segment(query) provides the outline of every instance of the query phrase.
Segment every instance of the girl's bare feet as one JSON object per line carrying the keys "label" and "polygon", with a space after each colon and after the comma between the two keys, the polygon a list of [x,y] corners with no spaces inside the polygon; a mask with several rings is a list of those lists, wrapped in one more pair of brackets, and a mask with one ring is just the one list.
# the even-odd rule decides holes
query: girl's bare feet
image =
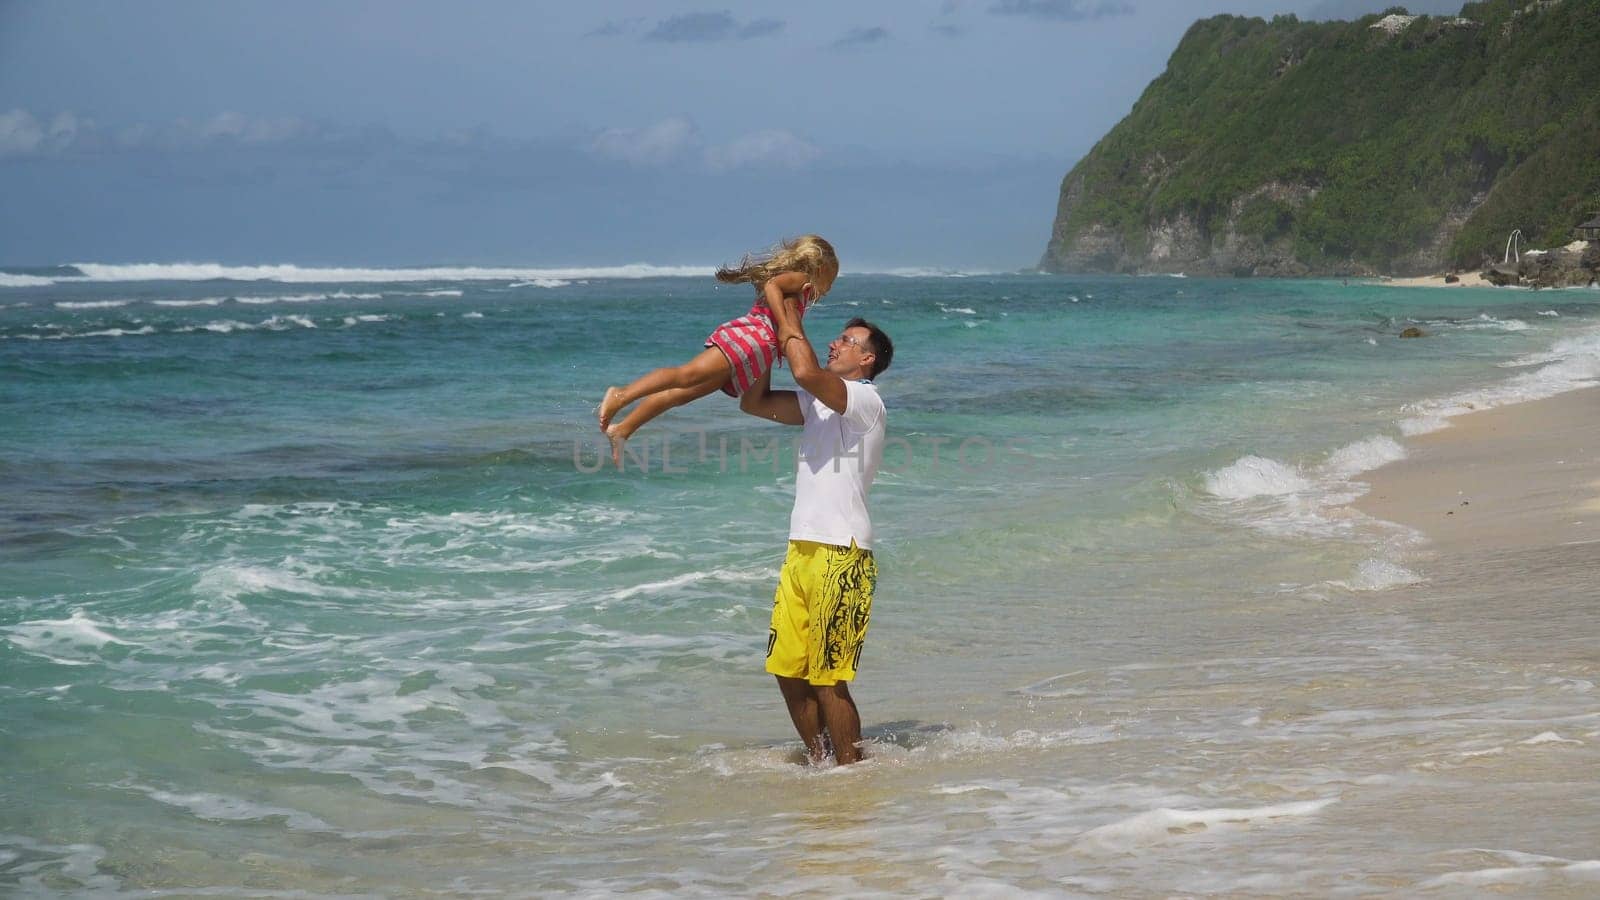
{"label": "girl's bare feet", "polygon": [[611,420],[622,405],[622,391],[620,387],[612,386],[607,388],[602,400],[597,409],[599,426],[602,432],[607,432],[611,425]]}
{"label": "girl's bare feet", "polygon": [[614,465],[620,470],[622,466],[622,457],[624,444],[630,435],[624,431],[623,424],[619,423],[605,428],[604,432],[611,445],[611,457]]}

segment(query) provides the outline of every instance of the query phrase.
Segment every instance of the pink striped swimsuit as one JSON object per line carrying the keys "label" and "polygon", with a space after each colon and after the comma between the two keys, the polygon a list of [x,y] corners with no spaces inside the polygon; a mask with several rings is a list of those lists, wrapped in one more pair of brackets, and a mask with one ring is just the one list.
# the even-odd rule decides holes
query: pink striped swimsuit
{"label": "pink striped swimsuit", "polygon": [[[778,355],[777,336],[771,313],[764,300],[758,299],[747,314],[718,326],[706,340],[705,346],[718,348],[731,364],[732,374],[730,380],[722,386],[724,392],[736,397],[741,395],[771,368]],[[807,306],[802,305],[799,312],[803,316]]]}

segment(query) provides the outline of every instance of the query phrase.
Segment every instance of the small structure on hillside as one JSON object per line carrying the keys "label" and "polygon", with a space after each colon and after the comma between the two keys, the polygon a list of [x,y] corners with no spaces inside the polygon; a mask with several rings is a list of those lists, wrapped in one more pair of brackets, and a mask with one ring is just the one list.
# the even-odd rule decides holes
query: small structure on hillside
{"label": "small structure on hillside", "polygon": [[1520,227],[1512,231],[1508,237],[1505,253],[1502,263],[1510,265],[1513,261],[1513,254],[1515,257],[1515,261],[1519,263],[1521,259],[1520,242],[1522,235]]}
{"label": "small structure on hillside", "polygon": [[1576,226],[1575,232],[1579,239],[1591,242],[1600,241],[1600,214],[1595,214],[1588,220]]}

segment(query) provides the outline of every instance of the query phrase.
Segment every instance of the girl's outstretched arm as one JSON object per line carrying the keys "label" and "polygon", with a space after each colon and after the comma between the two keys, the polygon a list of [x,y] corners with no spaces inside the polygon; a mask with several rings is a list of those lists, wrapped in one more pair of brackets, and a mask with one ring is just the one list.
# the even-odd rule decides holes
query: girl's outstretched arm
{"label": "girl's outstretched arm", "polygon": [[797,329],[799,321],[799,302],[810,292],[815,292],[815,287],[803,272],[783,272],[768,280],[763,287],[763,299],[773,315],[773,321],[780,339],[787,333],[792,333]]}

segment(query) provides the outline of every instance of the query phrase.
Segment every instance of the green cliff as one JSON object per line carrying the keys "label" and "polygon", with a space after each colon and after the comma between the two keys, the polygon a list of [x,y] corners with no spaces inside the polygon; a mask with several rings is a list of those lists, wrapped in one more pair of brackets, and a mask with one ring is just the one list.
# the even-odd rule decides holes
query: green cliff
{"label": "green cliff", "polygon": [[1220,16],[1196,22],[1133,108],[1064,178],[1054,228],[1040,268],[1060,272],[1180,272],[1229,275],[1409,274],[1479,266],[1489,254],[1497,260],[1508,234],[1517,227],[1535,247],[1566,244],[1576,223],[1600,210],[1600,0],[1491,0],[1465,4],[1459,17],[1407,16],[1400,7],[1350,23]]}

